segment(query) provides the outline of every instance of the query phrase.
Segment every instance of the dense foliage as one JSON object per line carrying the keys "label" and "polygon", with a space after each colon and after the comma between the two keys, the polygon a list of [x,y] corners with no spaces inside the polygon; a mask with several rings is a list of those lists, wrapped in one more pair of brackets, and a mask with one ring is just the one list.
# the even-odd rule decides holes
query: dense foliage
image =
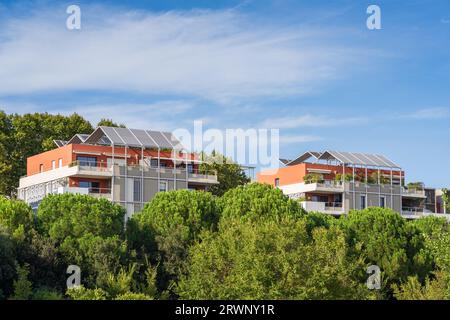
{"label": "dense foliage", "polygon": [[208,172],[212,171],[216,173],[219,184],[213,185],[209,187],[208,191],[217,196],[221,196],[229,190],[241,185],[243,185],[250,182],[250,180],[245,173],[242,167],[220,153],[214,151],[209,155],[202,153],[201,158],[203,162],[200,166],[200,170],[203,171]]}
{"label": "dense foliage", "polygon": [[57,115],[53,115],[46,113],[23,114],[25,115],[14,114],[8,115],[0,110],[0,194],[10,196],[15,194],[18,186],[19,178],[26,174],[26,162],[27,158],[34,155],[54,148],[54,139],[68,140],[78,133],[91,133],[93,129],[90,123],[82,117],[75,113],[69,116]]}
{"label": "dense foliage", "polygon": [[[125,212],[123,208],[106,200],[79,195],[53,195],[45,198],[35,214],[22,202],[0,197],[0,299],[20,299],[139,300],[176,298],[191,299],[450,299],[450,223],[442,218],[430,217],[409,221],[389,209],[373,208],[352,212],[340,219],[318,213],[305,213],[297,202],[289,199],[278,190],[266,185],[248,184],[229,190],[220,198],[209,193],[183,190],[160,193],[124,225]],[[381,272],[381,290],[369,290],[366,284],[368,278],[367,267],[377,265]],[[78,265],[81,270],[81,286],[68,290],[66,285],[68,265]]]}

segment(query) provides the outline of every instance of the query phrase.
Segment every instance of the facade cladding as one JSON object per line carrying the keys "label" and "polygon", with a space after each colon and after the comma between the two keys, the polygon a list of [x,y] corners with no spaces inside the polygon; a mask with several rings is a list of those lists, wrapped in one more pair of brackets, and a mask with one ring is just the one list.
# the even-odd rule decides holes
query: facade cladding
{"label": "facade cladding", "polygon": [[171,133],[156,131],[107,127],[99,127],[90,135],[78,134],[68,141],[55,140],[56,149],[33,156],[27,159],[27,176],[20,179],[18,194],[19,198],[30,204],[35,209],[47,194],[64,193],[72,193],[87,194],[97,197],[103,197],[120,204],[126,208],[128,216],[142,209],[144,204],[153,198],[157,192],[182,189],[197,190],[205,190],[210,186],[218,183],[216,173],[201,171],[199,167],[201,163],[196,154],[185,152],[182,145]]}
{"label": "facade cladding", "polygon": [[396,163],[381,155],[332,151],[323,152],[306,152],[294,160],[280,159],[282,166],[278,169],[267,170],[258,173],[257,178],[259,182],[272,185],[280,189],[291,198],[298,199],[307,211],[316,211],[336,215],[345,214],[354,209],[363,209],[369,207],[379,207],[390,208],[400,213],[407,218],[416,218],[428,215],[435,215],[449,217],[445,211],[442,199],[442,190],[438,189],[426,188],[423,184],[419,183],[405,185],[405,173]]}

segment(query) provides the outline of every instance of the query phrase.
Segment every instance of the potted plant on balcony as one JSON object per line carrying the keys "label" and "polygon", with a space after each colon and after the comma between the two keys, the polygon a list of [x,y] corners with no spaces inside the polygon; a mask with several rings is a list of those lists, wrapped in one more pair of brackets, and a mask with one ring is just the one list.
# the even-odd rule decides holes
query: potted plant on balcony
{"label": "potted plant on balcony", "polygon": [[323,183],[324,181],[323,175],[315,173],[309,173],[303,177],[303,179],[305,183],[306,184],[319,183]]}

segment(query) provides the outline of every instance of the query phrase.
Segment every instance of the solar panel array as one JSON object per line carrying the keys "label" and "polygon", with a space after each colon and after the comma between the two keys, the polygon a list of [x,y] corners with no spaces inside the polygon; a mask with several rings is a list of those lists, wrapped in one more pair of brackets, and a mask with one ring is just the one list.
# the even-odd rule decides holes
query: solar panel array
{"label": "solar panel array", "polygon": [[[153,131],[148,130],[110,127],[101,126],[90,137],[85,140],[86,143],[93,143],[110,144],[134,147],[156,148],[165,149],[182,149],[183,147],[178,139],[175,138],[171,133],[167,132]],[[101,136],[99,130],[103,133]]]}
{"label": "solar panel array", "polygon": [[399,166],[384,156],[375,154],[356,153],[348,152],[331,151],[327,151],[321,155],[319,159],[328,159],[333,158],[341,162],[346,164],[357,165],[371,166],[393,168],[400,168]]}
{"label": "solar panel array", "polygon": [[61,140],[53,140],[53,141],[57,146],[58,147],[62,147],[66,145],[67,143],[67,141]]}

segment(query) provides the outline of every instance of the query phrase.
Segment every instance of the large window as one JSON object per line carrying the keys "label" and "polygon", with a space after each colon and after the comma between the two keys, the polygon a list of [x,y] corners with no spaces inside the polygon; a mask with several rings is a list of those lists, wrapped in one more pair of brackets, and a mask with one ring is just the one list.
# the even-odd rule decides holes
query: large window
{"label": "large window", "polygon": [[85,166],[96,167],[97,165],[97,159],[96,157],[82,156],[77,156],[77,160],[80,166]]}

